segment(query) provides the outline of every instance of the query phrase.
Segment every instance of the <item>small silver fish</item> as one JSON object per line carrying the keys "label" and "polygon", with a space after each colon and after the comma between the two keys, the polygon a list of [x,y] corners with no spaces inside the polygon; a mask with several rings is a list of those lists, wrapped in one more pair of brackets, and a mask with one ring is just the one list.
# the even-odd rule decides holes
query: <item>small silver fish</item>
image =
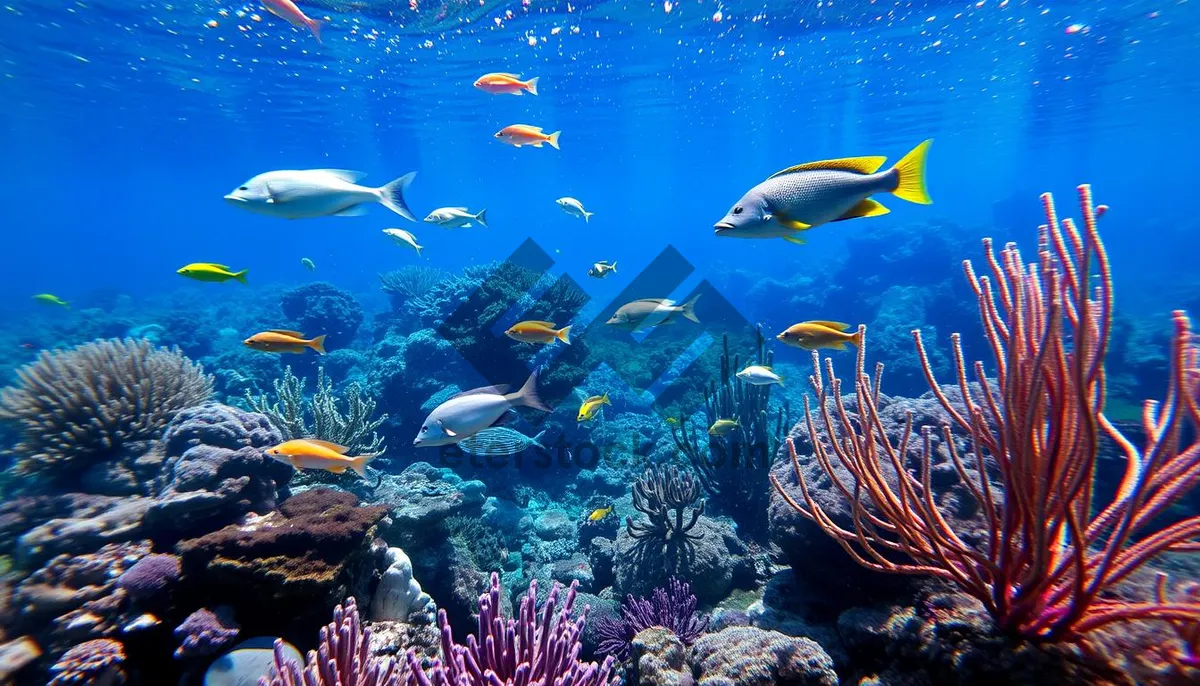
{"label": "small silver fish", "polygon": [[518,392],[507,393],[507,386],[484,387],[463,392],[438,405],[426,418],[413,442],[416,447],[438,446],[458,443],[490,427],[511,408],[521,406],[533,408],[545,412],[551,411],[537,396],[537,372],[534,372]]}
{"label": "small silver fish", "polygon": [[776,384],[783,386],[783,378],[776,374],[771,367],[760,365],[751,365],[740,371],[736,375],[736,377],[752,385],[758,386]]}
{"label": "small silver fish", "polygon": [[634,301],[620,307],[605,324],[618,328],[631,331],[640,331],[660,325],[674,324],[679,317],[698,323],[699,319],[695,316],[694,307],[701,294],[698,294],[681,306],[668,299],[643,299]]}
{"label": "small silver fish", "polygon": [[588,276],[599,279],[605,278],[611,273],[616,273],[617,262],[608,263],[607,261],[601,261],[594,264],[588,271]]}
{"label": "small silver fish", "polygon": [[420,258],[423,246],[419,245],[414,234],[406,230],[397,228],[389,228],[381,231],[386,235],[393,239],[397,244],[406,245],[414,249]]}
{"label": "small silver fish", "polygon": [[448,229],[453,228],[463,228],[472,226],[472,222],[478,222],[482,227],[487,228],[486,217],[486,210],[482,210],[477,213],[472,213],[465,207],[445,207],[432,211],[423,221],[427,223],[431,223]]}
{"label": "small silver fish", "polygon": [[893,167],[883,172],[877,171],[887,160],[883,157],[846,158],[806,163],[780,171],[748,191],[714,227],[717,236],[740,238],[782,238],[794,243],[805,243],[795,234],[829,222],[887,214],[890,210],[869,196],[880,193],[890,193],[909,202],[930,204],[925,177],[925,159],[932,140],[927,140],[912,150]]}
{"label": "small silver fish", "polygon": [[572,216],[585,219],[585,223],[589,222],[590,218],[595,213],[586,211],[580,201],[572,197],[563,197],[556,200],[556,203],[563,211]]}
{"label": "small silver fish", "polygon": [[516,430],[506,427],[501,426],[485,429],[458,443],[458,447],[468,454],[483,457],[491,456],[514,455],[532,447],[545,451],[545,446],[541,444],[546,432],[542,431],[532,438]]}

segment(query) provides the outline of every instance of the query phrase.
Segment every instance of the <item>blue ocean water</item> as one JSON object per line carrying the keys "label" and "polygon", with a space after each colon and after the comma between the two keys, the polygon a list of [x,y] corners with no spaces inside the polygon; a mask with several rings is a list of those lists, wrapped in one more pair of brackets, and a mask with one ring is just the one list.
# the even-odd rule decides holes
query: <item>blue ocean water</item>
{"label": "blue ocean water", "polygon": [[[910,329],[925,330],[942,382],[951,379],[946,337],[962,329],[969,359],[988,355],[960,261],[981,258],[980,238],[1018,242],[1031,260],[1043,216],[1039,193],[1054,192],[1064,215],[1077,215],[1076,186],[1091,183],[1097,201],[1111,207],[1100,224],[1116,284],[1116,332],[1109,362],[1112,417],[1127,420],[1164,389],[1170,310],[1200,306],[1200,221],[1193,207],[1200,83],[1200,4],[1193,0],[612,0],[303,0],[300,9],[325,23],[320,40],[268,12],[261,3],[0,0],[0,317],[0,388],[20,385],[18,371],[43,351],[165,328],[153,342],[181,347],[217,377],[216,400],[245,409],[242,394],[268,393],[289,363],[314,391],[319,364],[344,400],[350,387],[377,401],[388,451],[364,486],[353,477],[331,482],[371,503],[431,512],[451,500],[455,554],[402,540],[422,581],[459,633],[472,630],[473,598],[499,565],[511,600],[532,579],[562,581],[590,575],[612,614],[625,592],[648,596],[653,582],[605,567],[592,550],[588,514],[613,506],[594,526],[616,541],[639,510],[628,488],[640,469],[621,465],[571,472],[402,471],[439,453],[410,446],[428,411],[457,391],[486,383],[512,383],[565,346],[511,360],[486,349],[522,313],[506,311],[501,328],[475,334],[462,322],[447,324],[388,300],[378,275],[414,265],[437,268],[443,280],[536,246],[591,299],[574,323],[576,342],[598,311],[607,317],[631,282],[674,249],[691,268],[659,296],[681,300],[709,285],[763,332],[788,385],[762,404],[775,448],[800,418],[810,354],[770,340],[800,320],[831,320],[870,325],[868,365],[887,363],[884,391],[915,397],[927,388],[913,358]],[[879,195],[891,214],[822,225],[804,234],[808,244],[716,237],[713,226],[746,191],[778,170],[809,161],[878,154],[895,162],[927,138],[930,206]],[[701,310],[708,334],[685,358],[711,347],[704,374],[657,410],[642,393],[666,366],[684,367],[672,347],[632,392],[608,371],[549,374],[561,412],[517,426],[570,444],[625,445],[639,457],[683,462],[675,428],[704,413],[704,390],[716,387],[721,329]],[[713,590],[711,569],[691,579],[702,606],[735,627],[761,607],[812,543],[768,532],[767,502],[775,497],[763,469],[742,492],[705,486],[707,541],[721,540],[726,587]],[[287,220],[242,211],[222,197],[263,171],[320,168],[358,170],[372,187],[416,171],[406,197],[417,223],[372,204],[364,216]],[[363,322],[325,358],[250,353],[239,342],[264,328],[299,326],[279,308],[283,294],[320,280],[362,304]],[[152,640],[129,642],[131,665],[163,665],[196,679],[208,663],[173,661],[171,628],[211,601],[219,584],[194,569]],[[126,539],[191,564],[249,511],[281,518],[272,494],[209,526],[163,533],[147,523]],[[291,627],[262,621],[261,598],[234,598],[244,634],[280,635],[305,650],[331,608],[328,594],[287,606],[302,617]],[[28,553],[16,539],[53,517],[82,516],[58,502],[15,524],[0,511],[0,583],[9,591],[9,555],[22,575],[43,567],[53,546]],[[170,500],[171,474],[130,487],[115,470],[94,481],[46,482],[45,491]],[[493,135],[513,123],[561,131],[561,149],[506,146]],[[493,95],[471,85],[488,71],[539,77],[537,96]],[[487,210],[488,227],[445,229],[419,220],[436,208]],[[195,261],[248,270],[247,284],[198,282],[175,272]],[[462,560],[469,540],[479,587],[436,579],[435,571]],[[615,398],[597,423],[575,421],[580,400],[609,391]],[[377,521],[363,515],[346,560],[366,556]],[[455,350],[476,354],[461,366],[430,340],[453,333],[470,340]],[[26,457],[11,426],[3,425],[0,467]],[[388,227],[412,231],[424,248],[421,256],[383,235]],[[335,508],[312,491],[286,518]],[[593,215],[587,223],[555,205],[560,196],[577,197]],[[1097,492],[1112,493],[1121,471],[1106,455]],[[205,405],[170,426],[227,421]],[[839,579],[852,564],[827,540],[830,576]],[[56,660],[73,641],[47,630],[46,655]],[[586,274],[598,260],[617,261],[620,271],[600,281]],[[96,544],[71,541],[61,552],[97,556]],[[879,590],[866,581],[845,594],[855,602]],[[26,485],[6,470],[0,484],[24,495]],[[756,352],[740,338],[735,352],[742,367]],[[238,439],[258,450],[270,445],[264,433]],[[856,358],[835,352],[837,370],[848,374]],[[363,589],[377,583],[385,566],[362,574]],[[71,304],[69,309],[33,299],[50,293]],[[285,489],[290,473],[258,478]],[[869,669],[838,664],[843,678]],[[141,458],[125,447],[117,462]]]}
{"label": "blue ocean water", "polygon": [[[1036,194],[1093,182],[1102,201],[1116,208],[1106,232],[1126,297],[1187,267],[1195,220],[1185,201],[1192,185],[1188,164],[1200,146],[1191,129],[1200,76],[1192,67],[1197,8],[1189,2],[677,2],[452,2],[312,3],[313,15],[330,17],[322,45],[251,3],[69,3],[11,1],[0,12],[1,111],[5,267],[1,299],[12,323],[37,311],[27,296],[47,291],[71,301],[96,288],[138,295],[200,288],[208,298],[221,296],[207,285],[184,282],[173,272],[187,262],[212,261],[250,269],[252,283],[298,283],[310,277],[298,260],[314,258],[321,277],[356,291],[374,290],[375,273],[414,261],[415,255],[391,247],[379,230],[408,224],[377,206],[365,217],[286,222],[235,211],[220,197],[252,175],[274,169],[331,167],[363,170],[374,184],[417,170],[409,201],[420,216],[446,204],[489,209],[490,230],[448,231],[417,225],[430,264],[449,267],[501,259],[529,236],[554,254],[557,268],[577,274],[598,259],[617,259],[634,272],[670,243],[703,273],[720,264],[763,274],[819,273],[845,233],[870,231],[877,225],[943,217],[977,234],[1009,231],[1025,239],[1038,217]],[[936,204],[927,208],[894,201],[890,217],[827,228],[805,248],[713,237],[711,226],[746,189],[779,169],[804,161],[867,154],[897,158],[925,137],[935,139],[928,178]],[[490,135],[512,122],[562,130],[562,151],[505,147]],[[493,96],[470,87],[488,70],[540,76],[539,97]],[[563,194],[581,198],[597,218],[583,226],[552,203]],[[1014,200],[1025,214],[1013,228],[995,226],[996,204]],[[585,287],[601,294],[615,284],[592,282]]]}

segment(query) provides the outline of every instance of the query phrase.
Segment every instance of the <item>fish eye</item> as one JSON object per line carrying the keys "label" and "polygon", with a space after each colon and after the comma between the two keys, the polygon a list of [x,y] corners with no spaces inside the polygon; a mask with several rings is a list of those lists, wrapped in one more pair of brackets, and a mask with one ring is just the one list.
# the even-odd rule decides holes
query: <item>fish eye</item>
{"label": "fish eye", "polygon": [[427,426],[424,426],[420,428],[420,433],[425,433],[428,431],[428,427]]}
{"label": "fish eye", "polygon": [[735,215],[741,214],[744,210],[745,209],[741,206],[735,206],[732,212]]}

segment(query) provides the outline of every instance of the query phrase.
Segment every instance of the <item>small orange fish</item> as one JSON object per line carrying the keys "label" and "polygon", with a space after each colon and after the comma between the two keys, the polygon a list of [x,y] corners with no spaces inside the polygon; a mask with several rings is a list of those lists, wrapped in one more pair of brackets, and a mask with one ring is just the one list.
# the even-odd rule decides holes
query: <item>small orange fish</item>
{"label": "small orange fish", "polygon": [[272,14],[299,28],[308,28],[320,44],[321,42],[321,29],[323,22],[307,17],[292,0],[260,0],[265,8]]}
{"label": "small orange fish", "polygon": [[489,73],[482,76],[473,83],[474,87],[492,94],[508,94],[520,96],[525,92],[538,96],[537,85],[539,77],[532,78],[527,81],[521,81],[518,74],[504,73]]}
{"label": "small orange fish", "polygon": [[326,336],[321,335],[309,340],[305,340],[303,333],[287,330],[270,330],[254,334],[243,342],[247,347],[264,352],[303,354],[306,349],[311,349],[322,355],[326,354],[324,343]]}
{"label": "small orange fish", "polygon": [[796,324],[777,335],[777,339],[790,346],[810,350],[825,348],[837,350],[844,350],[847,342],[856,347],[861,345],[862,336],[861,332],[845,333],[851,326],[840,322],[814,320]]}
{"label": "small orange fish", "polygon": [[509,328],[505,333],[509,337],[520,342],[549,344],[558,340],[570,345],[569,334],[571,326],[567,326],[557,330],[554,322],[530,320],[520,322]]}
{"label": "small orange fish", "polygon": [[346,457],[347,448],[334,443],[313,439],[298,439],[288,441],[276,446],[266,449],[265,453],[277,461],[288,464],[297,469],[321,469],[337,474],[343,473],[348,467],[361,477],[366,478],[365,468],[377,455],[364,455],[353,457]]}
{"label": "small orange fish", "polygon": [[545,143],[556,149],[560,149],[558,141],[561,131],[557,131],[547,135],[543,132],[542,128],[528,125],[516,124],[504,128],[493,136],[501,141],[517,147],[528,145],[539,148]]}

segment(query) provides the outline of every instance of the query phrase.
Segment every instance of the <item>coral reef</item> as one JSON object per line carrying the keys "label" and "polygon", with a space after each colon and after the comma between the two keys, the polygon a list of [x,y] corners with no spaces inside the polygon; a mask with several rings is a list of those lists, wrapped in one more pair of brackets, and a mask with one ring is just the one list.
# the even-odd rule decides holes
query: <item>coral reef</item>
{"label": "coral reef", "polygon": [[371,621],[393,621],[425,623],[432,623],[436,607],[429,595],[423,592],[420,584],[413,577],[412,562],[404,551],[399,548],[393,547],[386,550],[384,556],[384,571],[371,601],[369,612]]}
{"label": "coral reef", "polygon": [[119,642],[109,639],[96,639],[76,645],[66,652],[51,669],[54,676],[47,686],[116,686],[125,683],[125,674],[122,667],[126,657],[123,645]]}
{"label": "coral reef", "polygon": [[320,629],[317,651],[309,651],[306,662],[303,666],[286,657],[282,641],[276,641],[273,665],[269,674],[258,681],[259,686],[398,686],[405,682],[404,668],[408,665],[405,661],[397,662],[390,657],[378,658],[370,654],[371,629],[362,627],[355,599],[351,597],[334,609],[332,622]]}
{"label": "coral reef", "polygon": [[656,588],[650,599],[627,596],[621,607],[620,618],[603,621],[599,626],[600,643],[597,650],[602,654],[613,655],[623,661],[628,657],[633,637],[643,630],[655,626],[665,628],[670,631],[685,645],[692,645],[707,629],[709,621],[707,617],[698,616],[696,612],[696,597],[691,592],[689,585],[672,577],[665,588]]}
{"label": "coral reef", "polygon": [[162,449],[165,456],[156,498],[145,514],[144,523],[149,537],[168,543],[182,537],[206,533],[235,521],[248,512],[269,513],[287,493],[286,485],[295,470],[266,456],[262,450],[280,442],[281,437],[264,416],[217,404],[207,404],[181,412],[163,434]]}
{"label": "coral reef", "polygon": [[[720,382],[713,381],[705,395],[706,427],[712,427],[719,419],[736,420],[737,426],[725,435],[706,434],[703,439],[697,438],[695,430],[689,427],[689,418],[681,413],[677,423],[671,425],[672,437],[679,450],[687,456],[713,502],[738,523],[739,532],[750,540],[765,541],[768,537],[768,521],[765,515],[771,492],[767,472],[790,423],[788,404],[784,403],[772,417],[770,410],[771,385],[753,385],[736,376],[742,367],[740,355],[731,354],[729,337],[725,334],[720,362]],[[765,341],[760,327],[756,330],[757,344],[752,364],[770,367],[774,355],[765,349]]]}
{"label": "coral reef", "polygon": [[[632,489],[634,508],[646,515],[648,521],[635,523],[630,516],[626,518],[626,527],[629,535],[636,539],[653,539],[665,548],[681,546],[687,539],[696,540],[700,536],[689,533],[704,512],[705,502],[700,496],[699,482],[691,471],[682,472],[675,466],[649,469],[634,482]],[[688,515],[685,522],[684,509],[699,502]]]}
{"label": "coral reef", "polygon": [[248,632],[251,623],[271,616],[280,607],[291,607],[295,626],[318,626],[321,613],[348,595],[367,595],[367,587],[376,568],[370,550],[376,524],[386,515],[386,507],[358,506],[358,500],[353,494],[327,489],[313,489],[287,499],[278,511],[195,538],[182,541],[177,546],[186,574],[201,579],[204,587],[193,591],[202,603],[211,598],[235,606]]}
{"label": "coral reef", "polygon": [[179,410],[202,403],[211,393],[212,381],[201,369],[176,350],[155,349],[148,341],[114,340],[95,341],[72,349],[41,353],[36,361],[18,371],[19,384],[0,392],[0,418],[18,424],[22,438],[15,448],[20,472],[38,475],[40,483],[66,482],[101,462],[121,457],[121,450],[131,442],[156,438]]}
{"label": "coral reef", "polygon": [[301,438],[314,438],[347,446],[348,454],[359,455],[363,454],[376,455],[384,453],[384,440],[375,430],[388,419],[387,413],[373,418],[376,402],[371,397],[362,395],[362,390],[357,382],[351,382],[346,389],[344,414],[339,408],[332,381],[326,376],[323,368],[318,370],[317,388],[310,402],[306,401],[304,394],[305,380],[295,376],[289,366],[282,377],[274,382],[276,402],[272,404],[265,395],[255,397],[247,393],[244,399],[254,411],[266,415],[285,440]]}
{"label": "coral reef", "polygon": [[577,684],[581,686],[601,686],[620,682],[613,670],[613,657],[607,657],[601,665],[579,661],[580,639],[586,616],[586,607],[577,620],[572,617],[576,595],[575,584],[570,588],[561,608],[557,606],[559,588],[556,584],[544,602],[540,618],[537,611],[537,581],[531,582],[528,593],[522,598],[516,619],[505,620],[501,615],[499,575],[492,573],[490,590],[479,598],[478,635],[469,636],[466,646],[454,644],[444,610],[439,612],[438,623],[442,633],[442,657],[431,662],[427,677],[416,655],[410,651],[406,655],[415,685],[424,686],[435,684],[461,684],[465,686],[484,686],[488,684],[523,684],[534,678],[543,683]]}
{"label": "coral reef", "polygon": [[794,684],[798,686],[836,686],[839,682],[832,660],[818,644],[806,638],[793,637],[752,627],[730,627],[700,638],[692,648],[690,658],[697,686],[772,686],[776,684]]}
{"label": "coral reef", "polygon": [[400,310],[405,303],[412,299],[420,298],[430,291],[445,276],[442,271],[435,268],[419,265],[407,265],[379,275],[382,290],[390,296],[393,310]]}
{"label": "coral reef", "polygon": [[352,342],[364,317],[363,308],[352,295],[326,282],[314,282],[305,284],[284,293],[280,301],[280,307],[285,317],[295,324],[294,328],[308,335],[325,335],[328,348],[341,348]]}
{"label": "coral reef", "polygon": [[240,628],[234,619],[232,607],[220,606],[213,610],[202,608],[194,612],[175,628],[173,634],[180,643],[173,655],[178,659],[186,659],[217,654],[235,640],[240,633]]}
{"label": "coral reef", "polygon": [[178,556],[167,554],[151,554],[142,558],[117,578],[116,587],[125,591],[133,601],[143,603],[157,599],[178,583],[181,573],[181,565]]}

